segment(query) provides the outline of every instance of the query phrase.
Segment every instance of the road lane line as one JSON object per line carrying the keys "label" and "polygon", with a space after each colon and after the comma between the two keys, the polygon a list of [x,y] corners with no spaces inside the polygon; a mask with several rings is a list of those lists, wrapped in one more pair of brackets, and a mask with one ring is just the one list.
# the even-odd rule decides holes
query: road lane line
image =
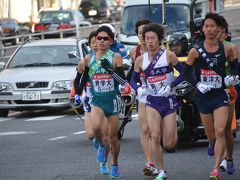
{"label": "road lane line", "polygon": [[14,135],[18,135],[31,134],[35,134],[39,132],[33,131],[10,131],[8,132],[0,132],[0,136],[5,136]]}
{"label": "road lane line", "polygon": [[60,137],[50,138],[52,139],[47,139],[48,141],[52,141],[66,138],[68,136],[58,136]]}
{"label": "road lane line", "polygon": [[14,119],[12,118],[0,118],[0,122],[3,122]]}
{"label": "road lane line", "polygon": [[71,133],[74,135],[83,134],[87,132],[85,131],[78,131],[80,132]]}
{"label": "road lane line", "polygon": [[28,121],[26,122],[33,121],[49,121],[54,120],[65,117],[66,116],[68,115],[61,115],[59,116],[45,116],[41,117],[31,118],[23,121]]}

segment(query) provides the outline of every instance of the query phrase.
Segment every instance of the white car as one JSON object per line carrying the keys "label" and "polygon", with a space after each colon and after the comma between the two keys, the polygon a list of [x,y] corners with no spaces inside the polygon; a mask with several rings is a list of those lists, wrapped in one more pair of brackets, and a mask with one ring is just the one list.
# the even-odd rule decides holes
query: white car
{"label": "white car", "polygon": [[[4,68],[2,66],[2,72],[0,69],[0,117],[7,117],[10,110],[18,111],[27,110],[65,108],[69,108],[69,95],[73,80],[76,74],[76,68],[79,60],[84,58],[85,55],[89,53],[89,49],[87,39],[50,39],[48,40],[29,40],[19,47],[13,54]],[[69,58],[67,53],[72,51],[76,51],[79,57],[80,58]]]}

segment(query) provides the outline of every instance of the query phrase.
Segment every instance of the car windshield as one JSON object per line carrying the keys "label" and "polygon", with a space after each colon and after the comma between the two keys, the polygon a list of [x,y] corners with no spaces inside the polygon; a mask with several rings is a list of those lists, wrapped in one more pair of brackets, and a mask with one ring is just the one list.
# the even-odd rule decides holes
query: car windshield
{"label": "car windshield", "polygon": [[73,19],[72,14],[71,16],[71,12],[67,11],[44,11],[42,14],[42,16],[40,20],[40,22],[45,23],[58,23],[67,22],[65,23],[72,21]]}
{"label": "car windshield", "polygon": [[[187,5],[179,4],[167,4],[166,7],[166,13],[167,33],[169,33],[179,31],[184,31],[188,30],[189,26],[188,25],[190,19],[189,18],[189,8]],[[140,20],[145,19],[149,19],[148,16],[148,5],[140,5],[136,6],[130,6],[124,9],[121,26],[121,33],[127,35],[135,35],[135,23]],[[150,7],[150,19],[154,22],[162,24],[162,5],[160,4],[152,4]]]}
{"label": "car windshield", "polygon": [[15,55],[8,66],[10,68],[24,67],[37,66],[62,66],[71,65],[75,66],[79,63],[79,59],[77,58],[69,58],[68,56],[68,52],[73,51],[77,51],[77,47],[75,46],[66,45],[64,46],[57,45],[55,46],[40,46],[26,47],[22,47]]}

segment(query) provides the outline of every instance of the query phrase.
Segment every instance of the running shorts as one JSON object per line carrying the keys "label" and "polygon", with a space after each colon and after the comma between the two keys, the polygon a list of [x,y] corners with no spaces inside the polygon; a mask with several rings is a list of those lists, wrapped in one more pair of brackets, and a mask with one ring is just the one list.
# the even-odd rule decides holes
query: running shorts
{"label": "running shorts", "polygon": [[117,97],[117,96],[112,97],[112,96],[107,97],[105,96],[101,97],[103,96],[93,96],[92,101],[93,106],[100,107],[98,108],[102,109],[106,117],[108,117],[118,114],[120,110],[120,102],[118,98]]}
{"label": "running shorts", "polygon": [[179,105],[179,104],[176,97],[174,96],[165,97],[153,96],[149,96],[151,95],[147,96],[147,103],[146,105],[153,108],[154,109],[159,112],[162,117],[163,118],[168,115],[176,111]]}

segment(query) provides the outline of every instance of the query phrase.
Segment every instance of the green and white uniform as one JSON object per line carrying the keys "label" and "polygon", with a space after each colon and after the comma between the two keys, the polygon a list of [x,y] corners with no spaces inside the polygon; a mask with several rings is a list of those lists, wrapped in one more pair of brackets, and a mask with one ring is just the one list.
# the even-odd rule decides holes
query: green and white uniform
{"label": "green and white uniform", "polygon": [[93,106],[96,106],[100,108],[104,111],[106,117],[107,117],[118,114],[119,113],[120,105],[117,96],[119,94],[118,85],[114,79],[111,74],[108,73],[105,69],[101,67],[101,60],[106,59],[104,60],[108,60],[113,66],[114,51],[113,53],[111,50],[108,50],[100,59],[96,61],[96,57],[94,53],[91,57],[89,65],[89,75],[91,82],[92,86],[91,90],[93,95],[92,102]]}

